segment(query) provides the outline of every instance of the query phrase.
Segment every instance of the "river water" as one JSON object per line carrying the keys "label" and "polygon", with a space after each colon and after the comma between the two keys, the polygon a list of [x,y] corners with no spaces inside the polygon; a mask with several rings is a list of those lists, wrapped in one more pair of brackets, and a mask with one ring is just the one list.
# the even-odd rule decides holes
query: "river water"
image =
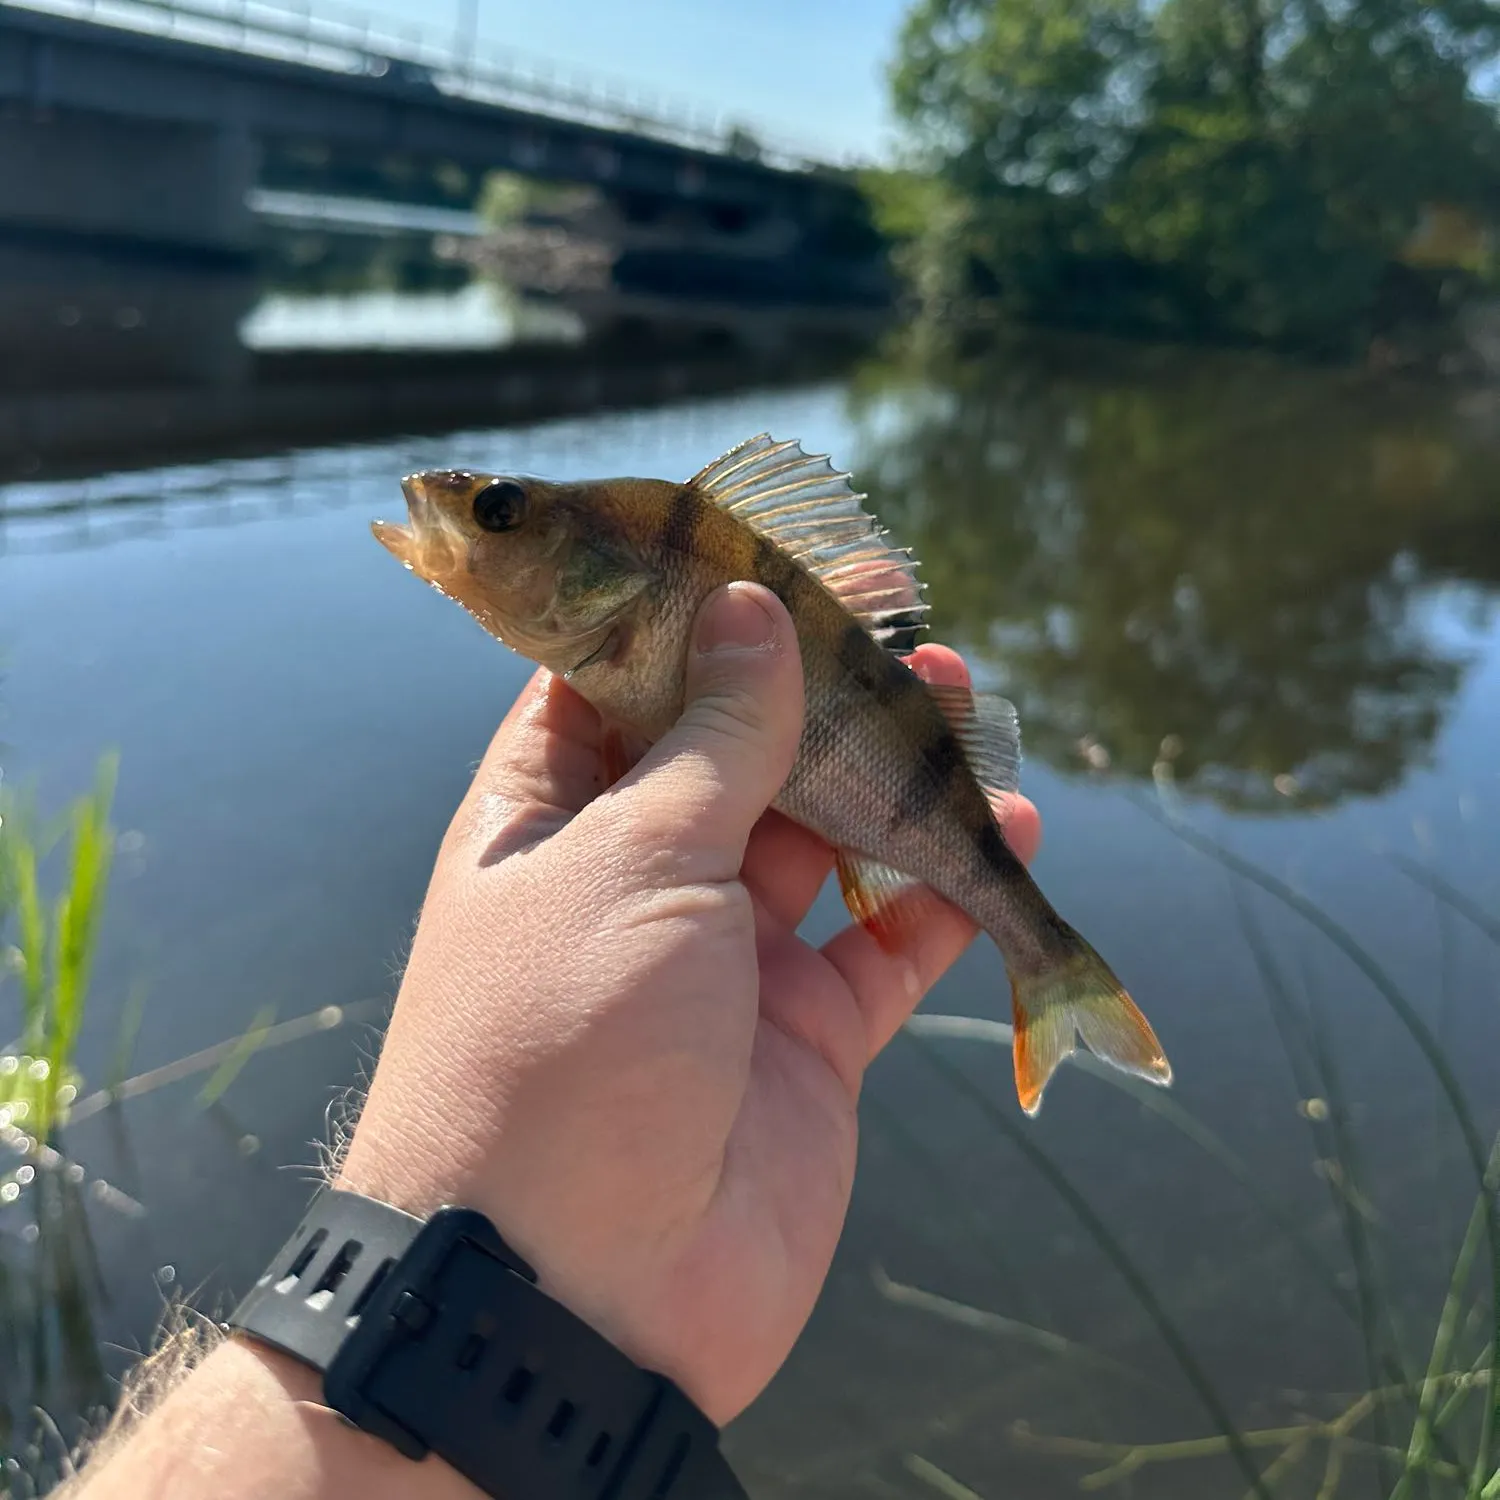
{"label": "river water", "polygon": [[[1062,1496],[1138,1446],[1202,1438],[1202,1451],[1135,1452],[1115,1492],[1151,1497],[1241,1495],[1249,1482],[1219,1433],[1227,1417],[1280,1494],[1318,1493],[1330,1451],[1322,1432],[1291,1445],[1255,1433],[1339,1417],[1364,1393],[1421,1377],[1475,1195],[1474,1157],[1500,1124],[1500,975],[1493,932],[1500,909],[1499,402],[1481,393],[1406,387],[1246,358],[1045,341],[966,361],[874,359],[841,381],[640,413],[6,489],[0,535],[0,737],[6,775],[54,808],[86,785],[102,752],[119,749],[117,866],[78,1063],[88,1091],[112,1077],[129,1031],[128,1074],[143,1075],[260,1025],[317,1016],[289,1041],[276,1031],[215,1098],[203,1069],[72,1124],[60,1143],[73,1169],[0,1211],[0,1342],[13,1350],[9,1407],[41,1398],[66,1430],[141,1346],[171,1296],[222,1311],[280,1242],[307,1196],[328,1106],[366,1073],[437,842],[475,761],[529,669],[390,562],[366,524],[401,509],[396,479],[418,465],[469,465],[570,477],[632,473],[678,478],[757,430],[795,437],[853,470],[884,522],[924,563],[938,631],[1019,704],[1028,756],[1022,784],[1044,815],[1039,883],[1118,970],[1157,1028],[1178,1074],[1166,1096],[1067,1068],[1034,1123],[1016,1108],[1008,1053],[990,1030],[930,1018],[1008,1019],[1008,989],[994,949],[976,944],[870,1074],[855,1199],[839,1258],[807,1335],[767,1394],[725,1438],[754,1495]],[[1471,1462],[1484,1397],[1461,1384],[1493,1323],[1482,1247],[1442,1360],[1440,1462]],[[1369,1401],[1347,1422],[1340,1493],[1387,1493],[1372,1444],[1405,1451],[1413,1404],[1395,1393]],[[844,920],[832,889],[808,921],[821,934]],[[1275,889],[1227,869],[1215,848],[1251,864]],[[0,989],[0,1034],[9,1035],[15,984]],[[1465,1102],[1461,1120],[1432,1056]]]}

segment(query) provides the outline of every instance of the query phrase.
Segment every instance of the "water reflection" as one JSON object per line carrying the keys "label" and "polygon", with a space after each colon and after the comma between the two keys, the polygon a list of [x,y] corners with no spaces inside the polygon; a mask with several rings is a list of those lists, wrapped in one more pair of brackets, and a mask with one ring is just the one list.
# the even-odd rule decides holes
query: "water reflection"
{"label": "water reflection", "polygon": [[1487,617],[1500,576],[1500,531],[1493,522],[1493,456],[1453,395],[1371,385],[1365,378],[1250,359],[1053,341],[966,360],[891,355],[861,372],[850,401],[862,437],[852,458],[878,512],[923,561],[939,630],[962,640],[994,667],[1021,710],[1031,752],[1060,767],[1078,766],[1080,745],[1127,777],[1145,777],[1166,758],[1181,786],[1243,809],[1325,805],[1386,790],[1429,754],[1469,662],[1440,605]]}
{"label": "water reflection", "polygon": [[[1452,398],[1348,386],[1326,373],[1077,347],[944,366],[894,358],[866,370],[852,398],[833,383],[471,431],[0,488],[0,593],[7,776],[45,766],[48,786],[87,777],[103,745],[122,751],[121,826],[141,831],[149,858],[121,861],[78,1066],[97,1085],[117,1050],[116,997],[149,971],[136,1065],[158,1082],[250,1028],[268,1004],[343,1008],[390,988],[441,830],[526,670],[433,594],[393,581],[366,529],[405,470],[447,461],[555,475],[684,474],[758,429],[798,436],[875,483],[881,517],[922,550],[944,634],[979,641],[1030,713],[1034,792],[1047,825],[1042,884],[1142,997],[1180,1070],[1175,1121],[1092,1079],[1070,1077],[1037,1123],[1016,1127],[1007,1056],[991,1041],[945,1033],[903,1037],[878,1061],[862,1099],[862,1156],[845,1239],[812,1327],[770,1392],[730,1432],[731,1459],[754,1495],[1065,1496],[1111,1461],[1096,1445],[1217,1442],[1215,1421],[1103,1245],[1058,1185],[1066,1179],[1152,1289],[1236,1423],[1250,1431],[1332,1421],[1366,1391],[1422,1375],[1475,1198],[1468,1158],[1419,1053],[1348,957],[1267,897],[1223,887],[1213,869],[1109,787],[1057,778],[1038,759],[1077,765],[1073,735],[1092,730],[1137,778],[1176,732],[1185,783],[1274,805],[1276,773],[1359,751],[1355,769],[1391,779],[1431,747],[1436,769],[1379,802],[1321,818],[1211,819],[1217,832],[1354,932],[1440,1034],[1485,1135],[1498,1126],[1492,1072],[1500,1035],[1493,945],[1380,859],[1366,839],[1408,849],[1419,817],[1442,877],[1488,913],[1498,890],[1494,754],[1500,631],[1471,667],[1454,602],[1487,606],[1495,576],[1484,512],[1483,436]],[[198,1075],[69,1124],[66,1154],[139,1198],[141,1216],[123,1221],[83,1194],[111,1295],[95,1312],[96,1343],[111,1377],[151,1338],[171,1273],[202,1310],[227,1311],[302,1206],[328,1100],[367,1071],[382,1011],[248,1061],[225,1101],[203,1112]],[[1246,1479],[1213,1447],[1204,1459],[1151,1464],[1108,1493],[1189,1500],[1246,1493]],[[928,1001],[929,1016],[1006,1017],[1009,992],[992,946],[976,944]],[[1458,1377],[1493,1325],[1488,1253],[1480,1248],[1447,1361]],[[1349,723],[1371,699],[1425,707],[1381,763]],[[1377,1407],[1352,1439],[1405,1444],[1416,1402]],[[1442,1438],[1465,1464],[1475,1451],[1481,1404],[1471,1392]],[[1321,1438],[1277,1497],[1316,1493],[1330,1448]],[[832,888],[813,910],[814,937],[845,921]],[[1352,1446],[1340,1495],[1371,1493]],[[1401,1330],[1362,1326],[1367,1294]],[[1278,703],[1300,689],[1310,730]],[[984,1107],[937,1064],[962,1066]],[[46,1397],[69,1432],[71,1397]]]}

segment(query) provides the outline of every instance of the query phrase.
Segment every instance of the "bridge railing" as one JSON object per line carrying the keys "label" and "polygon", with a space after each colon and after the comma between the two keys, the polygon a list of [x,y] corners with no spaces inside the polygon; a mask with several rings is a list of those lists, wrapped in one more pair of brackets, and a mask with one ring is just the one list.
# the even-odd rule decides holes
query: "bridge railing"
{"label": "bridge railing", "polygon": [[749,154],[770,165],[797,170],[833,165],[837,154],[814,151],[749,122],[684,101],[674,101],[624,81],[600,77],[509,49],[461,49],[427,29],[344,7],[306,3],[298,9],[269,0],[0,0],[0,15],[8,7],[48,13],[362,76],[385,77],[415,91],[425,89],[637,134],[720,155]]}

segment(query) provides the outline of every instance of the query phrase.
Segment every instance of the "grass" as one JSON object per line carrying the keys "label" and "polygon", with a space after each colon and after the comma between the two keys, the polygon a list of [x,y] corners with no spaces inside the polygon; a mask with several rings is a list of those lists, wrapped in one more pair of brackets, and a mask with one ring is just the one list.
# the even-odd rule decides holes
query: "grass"
{"label": "grass", "polygon": [[[8,987],[0,988],[0,1002],[13,990],[19,1001],[14,1040],[0,1048],[0,1119],[40,1142],[51,1141],[79,1087],[74,1058],[86,1010],[114,848],[114,831],[110,823],[117,768],[116,756],[102,758],[92,791],[78,798],[55,826],[42,826],[29,802],[10,796],[0,806],[0,935],[6,942]],[[44,875],[52,855],[63,854],[57,894],[44,893]]]}
{"label": "grass", "polygon": [[63,1128],[176,1082],[207,1075],[193,1102],[200,1111],[216,1104],[253,1055],[373,1015],[378,1003],[327,1008],[278,1024],[269,1007],[239,1036],[148,1072],[127,1077],[130,1051],[144,1011],[144,989],[129,988],[120,1012],[118,1043],[103,1086],[85,1095],[74,1057],[94,993],[94,969],[116,841],[111,819],[118,763],[113,755],[102,758],[92,788],[52,821],[39,819],[32,800],[6,790],[0,800],[0,962],[0,1185],[0,1496],[43,1493],[67,1472],[68,1444],[43,1408],[51,1408],[64,1424],[98,1411],[112,1399],[95,1326],[95,1311],[105,1288],[85,1204],[86,1196],[141,1214],[144,1210],[116,1188],[92,1180],[59,1149]]}
{"label": "grass", "polygon": [[[1367,1474],[1385,1500],[1500,1500],[1495,1459],[1500,1262],[1495,1255],[1500,1136],[1487,1152],[1452,1066],[1417,1007],[1362,944],[1298,892],[1182,821],[1146,808],[1171,834],[1225,870],[1242,934],[1300,1095],[1317,1106],[1304,1111],[1342,1253],[1284,1208],[1248,1161],[1177,1099],[1078,1055],[1073,1064],[1121,1091],[1208,1157],[1247,1197],[1265,1225],[1265,1240],[1283,1245],[1359,1334],[1367,1386],[1277,1423],[1241,1427],[1194,1346],[1192,1325],[1152,1283],[1106,1220],[1035,1137],[946,1056],[940,1042],[956,1040],[1010,1046],[1010,1029],[998,1023],[927,1015],[914,1018],[910,1037],[958,1095],[983,1114],[1065,1203],[1144,1311],[1213,1425],[1207,1434],[1128,1442],[1012,1426],[1016,1447],[1083,1463],[1082,1490],[1121,1489],[1159,1469],[1217,1460],[1235,1464],[1244,1495],[1270,1500],[1299,1495],[1334,1500]],[[129,1042],[141,1018],[142,993],[133,990],[124,1007],[121,1050],[106,1084],[82,1099],[74,1057],[87,1010],[111,866],[116,762],[106,756],[91,790],[48,825],[22,797],[6,795],[0,812],[0,1035],[15,1039],[0,1050],[0,1127],[25,1131],[32,1161],[65,1162],[50,1144],[65,1124],[194,1076],[207,1075],[195,1099],[201,1109],[218,1100],[252,1055],[354,1019],[354,1011],[329,1008],[283,1023],[264,1010],[244,1034],[143,1075],[126,1077]],[[1428,1336],[1418,1350],[1403,1336],[1347,1090],[1311,984],[1297,988],[1262,931],[1246,895],[1251,886],[1293,914],[1367,980],[1405,1029],[1435,1079],[1475,1176],[1477,1193]],[[75,1176],[32,1171],[37,1276],[18,1276],[0,1254],[0,1321],[7,1329],[65,1330],[61,1345],[38,1338],[0,1339],[0,1386],[68,1392],[58,1404],[73,1408],[98,1384],[90,1308],[100,1282]],[[1108,1353],[1059,1336],[1038,1315],[1022,1322],[877,1274],[876,1289],[887,1303],[1023,1349],[1056,1364],[1078,1383],[1074,1412],[1092,1418],[1088,1380],[1139,1385],[1140,1378]],[[1407,861],[1405,874],[1499,947],[1500,922],[1437,876]],[[976,1493],[927,1458],[912,1453],[906,1470],[923,1487],[967,1499]],[[895,1118],[886,1122],[893,1142],[918,1158],[926,1148]],[[0,1209],[20,1197],[19,1167],[0,1179]],[[0,1447],[8,1447],[12,1414],[0,1400]]]}
{"label": "grass", "polygon": [[[1165,1466],[1229,1459],[1238,1467],[1247,1496],[1303,1495],[1328,1500],[1347,1492],[1356,1473],[1387,1500],[1500,1500],[1500,1471],[1495,1460],[1500,1361],[1497,1188],[1500,1184],[1500,1135],[1487,1150],[1452,1066],[1416,1007],[1363,945],[1299,892],[1180,820],[1145,807],[1170,833],[1226,870],[1243,935],[1300,1095],[1347,1265],[1341,1272],[1311,1231],[1280,1208],[1234,1149],[1175,1100],[1078,1053],[1072,1063],[1130,1096],[1209,1156],[1252,1201],[1265,1224],[1265,1241],[1283,1244],[1360,1334],[1368,1385],[1364,1392],[1326,1398],[1324,1414],[1299,1410],[1288,1423],[1237,1426],[1180,1324],[1125,1251],[1120,1240],[1056,1162],[935,1046],[943,1038],[1010,1046],[1010,1028],[998,1022],[928,1015],[915,1016],[907,1029],[933,1066],[1040,1171],[1124,1280],[1213,1422],[1214,1433],[1162,1441],[1108,1441],[1012,1426],[1011,1439],[1019,1448],[1085,1462],[1079,1485],[1085,1492],[1129,1486],[1133,1478]],[[1306,924],[1372,984],[1430,1068],[1474,1174],[1475,1196],[1421,1360],[1413,1359],[1383,1267],[1382,1225],[1371,1206],[1368,1169],[1358,1145],[1334,1038],[1327,1036],[1311,984],[1299,1000],[1245,898],[1254,886]],[[1406,873],[1500,947],[1500,922],[1437,876],[1406,862]],[[950,1494],[963,1486],[922,1458],[912,1473]],[[954,1308],[929,1309],[957,1322]]]}
{"label": "grass", "polygon": [[[0,1210],[12,1209],[25,1196],[25,1226],[0,1241],[0,1387],[0,1451],[13,1455],[32,1485],[50,1469],[24,1398],[43,1391],[58,1405],[82,1412],[108,1397],[100,1353],[93,1333],[93,1308],[103,1284],[81,1196],[81,1175],[67,1166],[52,1146],[80,1084],[73,1061],[87,1008],[114,847],[111,819],[117,760],[107,755],[100,763],[93,788],[50,825],[40,821],[30,800],[8,793],[0,802],[0,1012],[0,1138],[8,1147],[8,1169],[0,1174]],[[56,871],[56,891],[45,888],[51,871]]]}

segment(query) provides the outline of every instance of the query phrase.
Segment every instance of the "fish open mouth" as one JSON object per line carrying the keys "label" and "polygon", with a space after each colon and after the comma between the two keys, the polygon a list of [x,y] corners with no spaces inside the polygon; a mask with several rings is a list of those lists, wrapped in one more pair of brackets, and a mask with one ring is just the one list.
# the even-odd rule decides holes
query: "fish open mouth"
{"label": "fish open mouth", "polygon": [[409,568],[413,566],[415,552],[421,535],[431,524],[430,505],[420,475],[412,474],[401,479],[401,488],[407,504],[408,518],[406,525],[379,519],[371,522],[371,530],[376,539]]}
{"label": "fish open mouth", "polygon": [[401,479],[401,488],[407,504],[408,517],[405,525],[378,519],[371,523],[372,534],[405,566],[433,583],[463,567],[468,551],[468,539],[449,511],[453,500],[440,484],[429,483],[432,476],[416,473]]}

